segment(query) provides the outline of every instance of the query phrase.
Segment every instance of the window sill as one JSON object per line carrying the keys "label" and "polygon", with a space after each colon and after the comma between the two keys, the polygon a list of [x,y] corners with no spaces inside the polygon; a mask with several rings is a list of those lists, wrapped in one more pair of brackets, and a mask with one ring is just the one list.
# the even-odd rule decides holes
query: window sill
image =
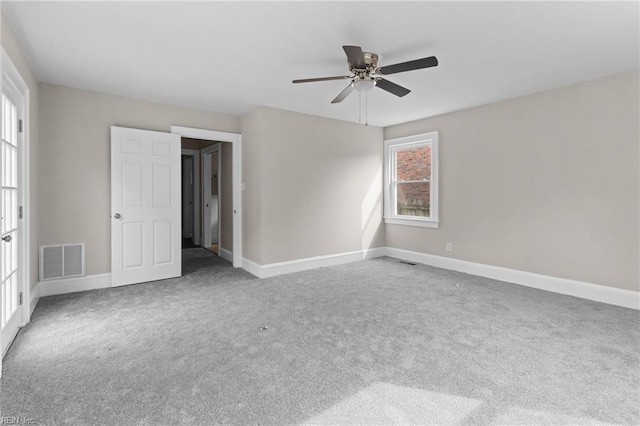
{"label": "window sill", "polygon": [[435,220],[425,219],[414,219],[394,217],[384,217],[385,224],[389,224],[410,226],[430,228],[439,228],[439,221]]}

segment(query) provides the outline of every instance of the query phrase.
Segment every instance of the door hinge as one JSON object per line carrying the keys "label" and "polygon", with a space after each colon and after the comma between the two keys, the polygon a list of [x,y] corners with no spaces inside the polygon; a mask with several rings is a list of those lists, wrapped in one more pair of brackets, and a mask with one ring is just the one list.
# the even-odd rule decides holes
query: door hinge
{"label": "door hinge", "polygon": [[23,121],[24,120],[20,119],[18,121],[18,132],[21,133],[23,132]]}
{"label": "door hinge", "polygon": [[23,217],[23,206],[19,206],[18,211],[18,215],[19,219],[22,219]]}
{"label": "door hinge", "polygon": [[20,292],[19,295],[19,305],[21,306],[23,303],[23,292]]}

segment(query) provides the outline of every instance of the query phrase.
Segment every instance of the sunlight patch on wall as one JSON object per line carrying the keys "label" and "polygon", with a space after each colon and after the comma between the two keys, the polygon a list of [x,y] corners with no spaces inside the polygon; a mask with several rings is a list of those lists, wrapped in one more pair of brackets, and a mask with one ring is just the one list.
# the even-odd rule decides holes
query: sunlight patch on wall
{"label": "sunlight patch on wall", "polygon": [[366,249],[370,248],[381,225],[382,215],[382,169],[380,168],[373,179],[369,188],[362,202],[361,209],[362,243],[362,249]]}

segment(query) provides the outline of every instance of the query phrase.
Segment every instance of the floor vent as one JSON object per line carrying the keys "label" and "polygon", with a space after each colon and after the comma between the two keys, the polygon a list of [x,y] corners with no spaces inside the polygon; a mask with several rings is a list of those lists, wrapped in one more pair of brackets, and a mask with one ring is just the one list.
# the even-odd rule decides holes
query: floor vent
{"label": "floor vent", "polygon": [[417,263],[409,262],[411,261],[401,260],[400,263],[406,264],[408,265],[415,266],[416,264]]}
{"label": "floor vent", "polygon": [[42,281],[81,276],[85,275],[85,243],[75,243],[72,244],[41,245],[39,248],[39,280]]}

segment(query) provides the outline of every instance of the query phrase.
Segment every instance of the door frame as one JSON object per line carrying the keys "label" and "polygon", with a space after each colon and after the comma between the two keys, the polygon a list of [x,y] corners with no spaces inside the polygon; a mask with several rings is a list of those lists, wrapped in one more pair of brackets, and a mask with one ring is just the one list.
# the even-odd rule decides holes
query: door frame
{"label": "door frame", "polygon": [[239,269],[242,265],[242,185],[241,180],[242,172],[241,168],[242,144],[242,137],[240,133],[236,133],[178,126],[171,125],[171,132],[185,137],[222,142],[228,142],[232,144],[232,189],[233,197],[232,201],[233,211],[233,266]]}
{"label": "door frame", "polygon": [[194,245],[200,245],[201,238],[200,225],[201,209],[200,205],[201,201],[201,192],[200,188],[201,184],[200,167],[200,150],[194,149],[181,149],[181,155],[190,156],[194,157],[194,163],[193,167],[194,179],[194,230],[193,241]]}
{"label": "door frame", "polygon": [[210,208],[205,201],[209,199],[211,190],[209,182],[211,181],[211,164],[206,161],[207,155],[216,152],[218,153],[218,183],[217,187],[218,197],[218,254],[220,253],[221,241],[221,184],[220,180],[222,159],[221,156],[221,142],[213,145],[203,148],[201,152],[202,153],[201,164],[203,189],[202,190],[203,197],[202,198],[203,203],[202,214],[203,219],[202,222],[203,227],[202,240],[208,244],[202,246],[206,248],[210,246],[211,238]]}
{"label": "door frame", "polygon": [[[22,222],[19,227],[18,234],[20,240],[18,271],[20,277],[18,286],[23,295],[20,316],[20,323],[22,327],[30,321],[31,313],[35,305],[31,299],[31,261],[30,256],[31,252],[30,229],[31,216],[30,205],[30,89],[9,57],[4,48],[0,46],[1,54],[1,72],[0,93],[4,90],[5,85],[22,97],[21,114],[23,125],[21,147],[19,147],[19,169],[18,180],[20,189],[18,193],[18,205],[23,207]],[[2,354],[0,353],[0,374],[1,376]],[[5,308],[0,305],[0,312]]]}

